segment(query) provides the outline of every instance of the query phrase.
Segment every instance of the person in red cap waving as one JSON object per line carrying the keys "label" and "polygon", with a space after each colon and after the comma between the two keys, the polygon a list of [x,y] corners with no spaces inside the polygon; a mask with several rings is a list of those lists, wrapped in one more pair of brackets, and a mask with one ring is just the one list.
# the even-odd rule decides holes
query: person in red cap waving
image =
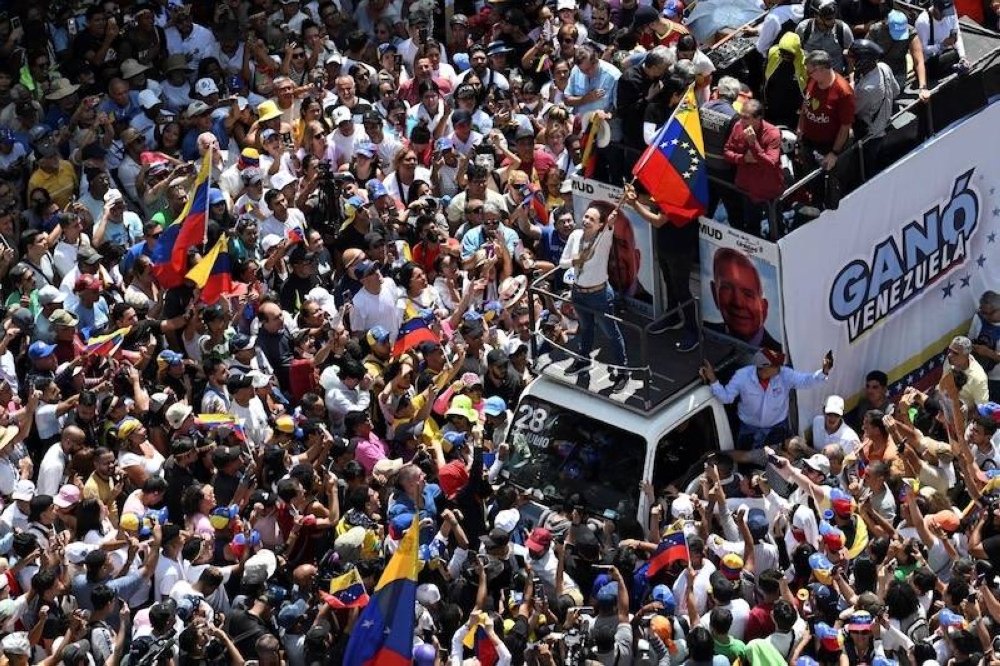
{"label": "person in red cap waving", "polygon": [[738,413],[740,424],[735,448],[742,450],[756,449],[787,439],[791,434],[788,421],[789,398],[791,389],[801,389],[813,387],[825,381],[832,367],[832,359],[824,357],[822,369],[811,373],[798,372],[784,365],[785,357],[782,352],[762,347],[754,356],[751,364],[737,370],[728,384],[723,386],[716,377],[712,366],[706,359],[701,370],[701,376],[711,387],[713,395],[725,404],[730,404],[739,398]]}

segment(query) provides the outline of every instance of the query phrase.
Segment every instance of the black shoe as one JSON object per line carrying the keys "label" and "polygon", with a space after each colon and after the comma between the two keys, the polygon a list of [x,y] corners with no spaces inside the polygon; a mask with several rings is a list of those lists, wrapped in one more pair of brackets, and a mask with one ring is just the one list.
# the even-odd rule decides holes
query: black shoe
{"label": "black shoe", "polygon": [[575,359],[563,372],[568,375],[572,375],[577,374],[586,369],[590,367],[590,362],[579,359]]}
{"label": "black shoe", "polygon": [[681,353],[688,353],[697,349],[700,343],[697,335],[687,331],[675,345],[675,350]]}
{"label": "black shoe", "polygon": [[626,370],[616,370],[618,369],[610,371],[609,378],[612,383],[612,392],[618,392],[626,387],[630,379],[630,372]]}
{"label": "black shoe", "polygon": [[648,329],[649,334],[658,335],[666,332],[670,330],[677,330],[684,326],[684,321],[683,317],[676,313],[671,313],[664,316],[660,319],[652,323]]}

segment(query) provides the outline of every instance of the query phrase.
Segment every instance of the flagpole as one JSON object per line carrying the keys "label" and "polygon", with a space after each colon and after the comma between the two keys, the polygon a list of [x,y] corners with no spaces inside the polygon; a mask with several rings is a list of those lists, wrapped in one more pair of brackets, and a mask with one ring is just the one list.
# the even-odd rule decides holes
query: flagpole
{"label": "flagpole", "polygon": [[206,219],[204,227],[202,252],[204,253],[207,249],[208,233],[208,221],[210,213],[210,192],[212,181],[211,179],[212,169],[214,165],[214,143],[209,146],[208,150],[209,168],[206,175],[206,186],[205,195],[206,199],[205,203]]}

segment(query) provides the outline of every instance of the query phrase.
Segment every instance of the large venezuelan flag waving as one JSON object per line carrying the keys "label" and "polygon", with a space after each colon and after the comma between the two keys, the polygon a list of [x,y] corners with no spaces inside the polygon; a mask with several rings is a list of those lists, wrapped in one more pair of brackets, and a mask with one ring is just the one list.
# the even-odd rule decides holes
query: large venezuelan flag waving
{"label": "large venezuelan flag waving", "polygon": [[164,230],[153,252],[152,258],[154,275],[162,288],[173,288],[181,285],[187,272],[188,252],[191,247],[205,243],[209,194],[209,180],[212,164],[212,150],[206,152],[192,191],[184,208],[176,220]]}
{"label": "large venezuelan flag waving", "polygon": [[658,132],[649,146],[633,168],[633,173],[646,189],[675,226],[683,226],[705,211],[708,203],[708,175],[705,163],[705,150],[700,118],[693,85],[688,90],[670,118]]}
{"label": "large venezuelan flag waving", "polygon": [[200,301],[210,305],[215,304],[221,297],[231,289],[231,266],[228,251],[228,237],[223,233],[213,248],[185,275],[201,290]]}
{"label": "large venezuelan flag waving", "polygon": [[418,550],[419,530],[417,516],[413,522],[383,573],[368,604],[361,613],[350,636],[344,659],[344,666],[410,666],[412,662],[418,565]]}

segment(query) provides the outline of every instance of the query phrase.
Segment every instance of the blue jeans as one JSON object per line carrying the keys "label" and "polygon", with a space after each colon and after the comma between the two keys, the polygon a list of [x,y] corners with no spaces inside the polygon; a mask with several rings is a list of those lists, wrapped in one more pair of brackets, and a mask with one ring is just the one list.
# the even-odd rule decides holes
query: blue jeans
{"label": "blue jeans", "polygon": [[[578,341],[578,352],[588,359],[594,347],[595,324],[611,342],[612,348],[613,363],[617,365],[627,365],[627,360],[624,339],[620,329],[616,321],[608,317],[598,317],[593,311],[609,314],[613,314],[614,293],[610,285],[606,285],[604,290],[591,293],[582,293],[575,287],[572,292],[572,303],[577,307],[576,312],[579,324],[577,337]],[[582,308],[587,308],[592,311],[587,311]]]}
{"label": "blue jeans", "polygon": [[761,428],[740,422],[737,437],[736,450],[754,450],[770,446],[778,448],[783,441],[792,435],[791,430],[787,419],[767,428]]}

